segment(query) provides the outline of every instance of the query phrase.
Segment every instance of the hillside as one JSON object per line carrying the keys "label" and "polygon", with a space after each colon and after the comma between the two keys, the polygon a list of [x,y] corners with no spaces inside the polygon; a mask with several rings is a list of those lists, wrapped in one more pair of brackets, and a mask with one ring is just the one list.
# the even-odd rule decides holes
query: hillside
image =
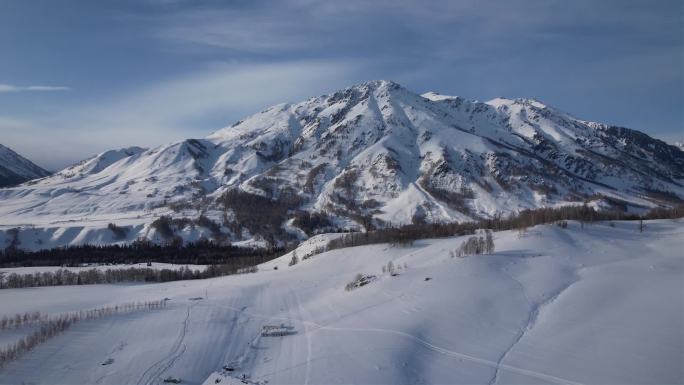
{"label": "hillside", "polygon": [[50,175],[50,172],[43,169],[33,163],[15,152],[9,148],[0,144],[0,188],[17,185],[33,179],[44,177]]}
{"label": "hillside", "polygon": [[[586,224],[571,221],[566,229],[552,224],[494,234],[495,253],[454,259],[449,255],[466,237],[418,241],[406,248],[384,244],[335,250],[319,254],[288,267],[292,254],[262,265],[257,273],[211,279],[151,284],[71,286],[0,290],[0,316],[36,311],[52,314],[130,302],[169,299],[165,309],[111,317],[80,323],[0,370],[0,384],[33,383],[156,384],[169,377],[182,379],[182,384],[201,384],[224,366],[234,369],[226,375],[247,375],[254,384],[335,384],[362,383],[385,384],[577,384],[600,383],[641,384],[680,383],[684,381],[682,332],[684,259],[681,250],[684,228],[680,220],[647,221],[641,233],[638,221]],[[344,287],[357,273],[377,276],[376,281],[347,292]],[[261,337],[262,325],[282,325],[292,332],[284,337]],[[300,258],[335,235],[318,236],[295,250]],[[9,342],[25,330],[0,331],[0,341]],[[395,277],[381,271],[390,260],[397,268]]]}
{"label": "hillside", "polygon": [[[314,233],[342,228],[366,229],[400,223],[458,221],[509,214],[523,209],[588,203],[597,208],[640,212],[649,208],[681,202],[684,195],[684,151],[635,130],[582,120],[533,99],[495,99],[484,103],[433,93],[418,95],[390,81],[372,81],[299,103],[276,105],[201,139],[189,139],[147,150],[136,148],[108,152],[44,179],[0,192],[0,215],[4,229],[23,225],[36,226],[35,235],[24,238],[23,247],[32,248],[84,242],[107,243],[114,241],[105,228],[110,221],[130,228],[128,241],[143,237],[159,242],[168,241],[151,224],[162,215],[191,219],[170,225],[186,242],[203,237],[218,240],[272,242],[303,239]],[[213,231],[197,222],[201,214],[215,223]]]}

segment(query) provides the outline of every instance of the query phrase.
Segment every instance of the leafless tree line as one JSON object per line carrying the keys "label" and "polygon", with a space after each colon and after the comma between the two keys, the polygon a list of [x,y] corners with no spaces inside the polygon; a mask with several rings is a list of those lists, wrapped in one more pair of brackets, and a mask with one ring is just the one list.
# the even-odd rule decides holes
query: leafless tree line
{"label": "leafless tree line", "polygon": [[166,306],[166,300],[138,302],[79,311],[50,316],[37,312],[20,314],[10,317],[6,316],[0,319],[0,330],[30,326],[40,325],[39,329],[33,333],[20,339],[16,342],[0,349],[0,367],[18,358],[32,349],[69,328],[76,323],[87,320],[92,320],[114,315],[130,313],[137,311],[159,309]]}
{"label": "leafless tree line", "polygon": [[255,272],[257,266],[246,266],[222,264],[223,265],[210,265],[204,270],[192,270],[186,266],[176,269],[129,268],[125,269],[109,269],[103,270],[94,268],[76,272],[65,269],[59,269],[54,271],[19,274],[15,273],[7,274],[0,273],[0,289],[49,286],[73,285],[106,284],[125,282],[162,282],[210,278],[227,275]]}
{"label": "leafless tree line", "polygon": [[616,220],[671,219],[684,217],[684,205],[668,208],[662,208],[654,209],[642,216],[616,211],[598,211],[584,204],[583,206],[568,206],[557,208],[543,208],[531,210],[524,210],[507,218],[497,215],[492,218],[469,222],[411,224],[395,227],[389,227],[366,232],[359,232],[349,233],[330,241],[327,246],[326,250],[330,250],[371,244],[388,243],[399,246],[410,246],[414,240],[447,237],[474,234],[480,229],[490,229],[494,231],[515,230],[524,229],[540,224],[576,220],[583,224],[597,221]]}

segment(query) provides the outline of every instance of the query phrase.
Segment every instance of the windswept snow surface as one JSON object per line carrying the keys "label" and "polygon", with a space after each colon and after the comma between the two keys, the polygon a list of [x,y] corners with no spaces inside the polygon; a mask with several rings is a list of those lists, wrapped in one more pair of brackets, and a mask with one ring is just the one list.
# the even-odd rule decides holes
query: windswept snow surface
{"label": "windswept snow surface", "polygon": [[[336,250],[316,255],[288,268],[289,254],[260,266],[259,273],[203,280],[139,285],[104,285],[0,290],[0,316],[35,310],[53,313],[133,301],[171,298],[166,309],[82,322],[0,370],[0,384],[158,384],[168,377],[181,378],[184,384],[200,384],[220,378],[223,364],[236,369],[232,374],[271,384],[418,384],[422,383],[473,384],[683,383],[684,351],[684,257],[682,253],[684,224],[677,220],[648,221],[641,233],[636,222],[599,223],[591,225],[571,222],[566,230],[551,224],[518,231],[494,233],[497,251],[492,255],[450,258],[449,251],[458,247],[465,237],[419,241],[407,248],[383,244]],[[259,337],[262,325],[292,325],[296,334],[282,337]],[[376,281],[347,293],[343,288],[358,273],[378,275]],[[402,268],[395,277],[381,274],[381,266],[389,261]]]}

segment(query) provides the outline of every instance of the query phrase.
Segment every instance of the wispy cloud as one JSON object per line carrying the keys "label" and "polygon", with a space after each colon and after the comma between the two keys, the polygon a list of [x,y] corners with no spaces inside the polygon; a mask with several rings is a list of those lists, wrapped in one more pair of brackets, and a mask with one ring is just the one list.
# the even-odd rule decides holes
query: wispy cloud
{"label": "wispy cloud", "polygon": [[[177,132],[179,140],[193,135],[204,136],[210,133],[206,129],[213,130],[231,123],[228,119],[238,119],[275,104],[288,101],[293,102],[347,85],[354,80],[357,72],[356,64],[342,61],[292,61],[268,64],[248,63],[216,63],[207,68],[145,87],[133,90],[130,94],[118,95],[110,100],[91,106],[85,106],[79,114],[80,125],[85,125],[109,137],[112,129],[116,129],[117,135],[128,139],[132,145],[141,140],[147,145],[159,142],[160,138],[168,140],[170,132]],[[212,123],[207,120],[221,121]]]}
{"label": "wispy cloud", "polygon": [[68,91],[72,89],[64,86],[52,86],[40,85],[20,86],[0,83],[0,93],[25,92],[41,92],[64,91]]}
{"label": "wispy cloud", "polygon": [[[94,154],[109,149],[134,145],[150,147],[192,137],[204,137],[240,118],[281,102],[294,102],[348,85],[357,80],[359,75],[357,65],[353,63],[326,61],[292,61],[272,64],[238,63],[218,63],[201,70],[115,95],[109,99],[90,104],[79,105],[79,109],[26,118],[0,116],[0,138],[20,150],[29,158],[52,169],[57,169]],[[50,143],[50,151],[45,152],[45,143]]]}
{"label": "wispy cloud", "polygon": [[[103,29],[96,40],[76,22],[54,39],[82,48],[65,53],[48,51],[45,57],[66,58],[61,62],[49,61],[43,73],[37,72],[46,61],[33,62],[14,54],[17,69],[28,66],[35,79],[54,79],[54,71],[66,71],[75,90],[38,104],[30,91],[67,91],[70,87],[0,85],[3,109],[13,115],[0,120],[0,139],[45,163],[63,165],[102,150],[129,145],[153,146],[178,139],[206,135],[231,121],[280,102],[300,100],[364,80],[390,78],[417,92],[433,90],[481,99],[499,96],[539,98],[583,118],[656,131],[681,131],[682,69],[681,0],[644,1],[640,0],[570,1],[527,0],[520,2],[377,0],[350,0],[334,2],[325,0],[239,1],[144,0],[131,7],[130,2],[117,2],[121,7],[84,7],[79,14],[68,13]],[[22,53],[25,46],[40,44],[16,40],[16,53]],[[113,49],[102,52],[102,41],[111,41]],[[20,80],[5,78],[6,83],[19,84]],[[70,26],[62,14],[59,24]],[[24,92],[31,98],[10,94]]]}

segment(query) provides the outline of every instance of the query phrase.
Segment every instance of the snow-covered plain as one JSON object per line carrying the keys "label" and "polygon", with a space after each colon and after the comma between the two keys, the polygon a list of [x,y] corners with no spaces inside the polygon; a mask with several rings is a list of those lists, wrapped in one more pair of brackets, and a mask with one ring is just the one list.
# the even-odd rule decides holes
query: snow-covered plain
{"label": "snow-covered plain", "polygon": [[[463,383],[496,384],[513,383],[683,383],[684,350],[684,223],[677,220],[648,221],[642,234],[636,222],[600,223],[582,226],[572,221],[566,230],[552,224],[533,227],[524,232],[512,231],[494,233],[497,250],[493,255],[450,258],[449,251],[458,247],[465,237],[418,241],[411,247],[376,245],[336,250],[319,254],[288,268],[289,254],[260,266],[259,273],[202,280],[139,285],[103,285],[0,290],[0,316],[29,311],[56,313],[125,302],[171,298],[165,309],[82,322],[0,370],[0,384],[155,384],[170,376],[189,384],[200,384],[227,364],[235,368],[235,376],[246,374],[254,381],[295,384],[371,383],[376,384]],[[283,337],[260,337],[261,327],[267,324],[294,326],[295,334]],[[348,292],[343,288],[357,273],[374,274],[380,278],[368,285]],[[381,266],[389,261],[402,268],[395,277],[381,274]],[[297,250],[300,257],[309,251]]]}

